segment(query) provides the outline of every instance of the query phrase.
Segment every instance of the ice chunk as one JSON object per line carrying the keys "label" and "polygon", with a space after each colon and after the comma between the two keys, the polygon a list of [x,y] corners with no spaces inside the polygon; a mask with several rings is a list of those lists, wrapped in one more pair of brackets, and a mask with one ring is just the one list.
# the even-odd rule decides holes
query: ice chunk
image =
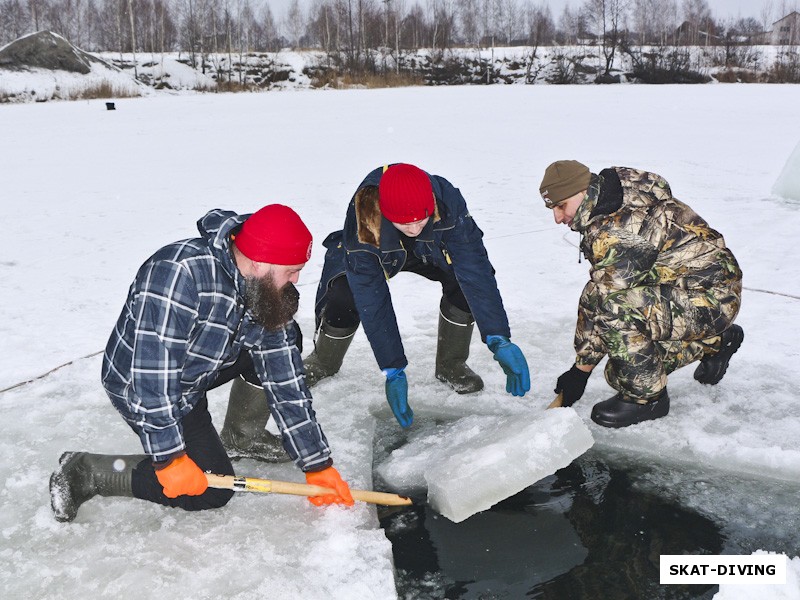
{"label": "ice chunk", "polygon": [[458,523],[472,515],[488,508],[569,464],[593,445],[592,434],[572,408],[559,408],[539,412],[499,417],[488,417],[492,422],[481,428],[480,433],[450,447],[446,455],[441,456],[424,474],[428,485],[428,503],[444,516]]}
{"label": "ice chunk", "polygon": [[455,523],[489,507],[566,466],[592,446],[593,438],[587,427],[571,407],[549,410],[498,416],[470,416],[453,423],[426,429],[392,454],[377,470],[386,482],[399,489],[428,487],[428,504]]}
{"label": "ice chunk", "polygon": [[786,198],[800,201],[800,143],[798,143],[785,165],[772,190],[774,194]]}

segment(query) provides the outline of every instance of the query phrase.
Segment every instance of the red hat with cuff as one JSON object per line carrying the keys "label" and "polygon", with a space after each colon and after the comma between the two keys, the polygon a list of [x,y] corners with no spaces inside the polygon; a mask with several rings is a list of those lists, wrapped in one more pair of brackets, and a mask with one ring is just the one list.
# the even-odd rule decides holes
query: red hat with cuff
{"label": "red hat with cuff", "polygon": [[424,171],[413,165],[400,163],[388,167],[382,175],[379,185],[379,203],[381,212],[389,221],[400,224],[416,222],[424,219],[433,216],[435,208],[434,196],[429,176]]}
{"label": "red hat with cuff", "polygon": [[310,232],[297,213],[289,207],[278,204],[273,204],[264,207],[251,215],[243,224],[239,233],[235,235],[234,242],[237,248],[248,258],[256,262],[284,265],[296,265],[305,263],[310,259],[313,238]]}

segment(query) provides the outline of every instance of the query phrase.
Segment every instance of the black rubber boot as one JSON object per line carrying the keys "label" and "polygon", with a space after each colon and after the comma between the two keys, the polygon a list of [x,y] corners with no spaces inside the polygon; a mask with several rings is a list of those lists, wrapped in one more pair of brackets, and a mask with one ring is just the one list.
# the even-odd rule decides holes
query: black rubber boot
{"label": "black rubber boot", "polygon": [[712,385],[719,383],[726,373],[731,357],[735,354],[743,342],[744,336],[743,329],[738,325],[734,324],[721,334],[721,346],[719,351],[715,354],[706,356],[702,358],[694,373],[694,379],[703,384]]}
{"label": "black rubber boot", "polygon": [[82,504],[96,495],[105,496],[133,497],[131,481],[133,469],[143,460],[147,459],[147,455],[105,455],[80,452],[66,452],[60,457],[59,466],[50,479],[51,506],[56,519],[61,522],[68,522],[73,520]]}
{"label": "black rubber boot", "polygon": [[670,402],[667,390],[665,387],[659,395],[643,403],[626,397],[619,393],[609,399],[595,405],[592,410],[591,419],[596,423],[603,426],[613,428],[620,428],[646,421],[660,418],[668,415]]}
{"label": "black rubber boot", "polygon": [[239,376],[232,383],[226,416],[220,436],[226,451],[231,458],[240,458],[245,457],[272,463],[289,461],[290,458],[284,449],[280,437],[273,435],[265,429],[270,415],[264,390],[259,386],[252,385]]}
{"label": "black rubber boot", "polygon": [[325,378],[335,375],[341,367],[345,355],[359,326],[348,328],[336,328],[323,321],[315,343],[315,350],[303,360],[306,372],[306,383],[308,387],[312,387]]}
{"label": "black rubber boot", "polygon": [[443,297],[440,303],[440,312],[438,328],[438,338],[435,374],[436,378],[448,384],[458,393],[463,394],[476,392],[482,390],[484,386],[482,379],[466,364],[469,354],[469,348],[474,326],[474,320],[471,313],[464,312],[451,304]]}

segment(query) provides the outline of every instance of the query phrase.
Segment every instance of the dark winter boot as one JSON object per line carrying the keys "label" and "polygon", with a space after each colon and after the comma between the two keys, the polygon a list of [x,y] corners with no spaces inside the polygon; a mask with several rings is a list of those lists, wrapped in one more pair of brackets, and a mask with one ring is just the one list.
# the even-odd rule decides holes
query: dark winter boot
{"label": "dark winter boot", "polygon": [[658,396],[647,400],[638,400],[626,397],[620,393],[605,401],[596,404],[592,409],[591,418],[594,422],[605,427],[616,428],[624,427],[645,421],[657,419],[668,415],[670,402],[667,390],[665,387]]}
{"label": "dark winter boot", "polygon": [[743,329],[738,325],[734,324],[721,334],[721,346],[719,351],[712,355],[704,356],[695,370],[694,379],[703,384],[715,385],[721,381],[725,374],[731,358],[733,354],[737,352],[742,343],[744,336]]}
{"label": "dark winter boot", "polygon": [[51,504],[56,520],[63,522],[70,522],[76,517],[78,509],[84,502],[97,495],[106,496],[132,497],[132,471],[143,460],[148,458],[144,455],[111,455],[91,454],[83,452],[66,452],[60,457],[59,466],[50,479]]}
{"label": "dark winter boot", "polygon": [[269,412],[264,390],[260,387],[249,383],[239,376],[232,383],[227,411],[220,437],[230,458],[250,458],[267,462],[283,462],[291,460],[283,447],[280,437],[272,435],[266,428]]}
{"label": "dark winter boot", "polygon": [[315,344],[315,350],[303,360],[306,372],[306,382],[308,387],[312,387],[320,381],[337,373],[341,367],[345,355],[359,326],[348,328],[338,328],[327,324],[323,319]]}
{"label": "dark winter boot", "polygon": [[474,327],[474,320],[471,314],[463,311],[449,303],[446,298],[442,298],[440,305],[440,312],[438,330],[438,339],[435,376],[439,380],[449,384],[458,393],[463,394],[475,392],[482,390],[484,386],[482,379],[466,364],[469,354],[469,347]]}

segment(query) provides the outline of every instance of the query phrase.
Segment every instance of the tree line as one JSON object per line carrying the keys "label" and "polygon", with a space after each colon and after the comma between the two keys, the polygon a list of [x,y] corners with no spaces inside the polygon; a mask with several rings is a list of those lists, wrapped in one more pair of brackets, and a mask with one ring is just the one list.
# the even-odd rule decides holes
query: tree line
{"label": "tree line", "polygon": [[590,44],[599,46],[609,67],[620,48],[634,44],[677,45],[742,44],[759,42],[758,34],[769,29],[774,18],[791,12],[788,0],[765,0],[757,17],[716,20],[706,0],[582,0],[554,15],[546,1],[520,0],[325,0],[293,0],[278,19],[265,0],[0,0],[0,46],[33,31],[50,30],[59,34],[78,47],[92,52],[185,52],[194,61],[207,54],[275,51],[283,47],[320,49],[340,65],[352,71],[376,65],[375,55],[394,57],[394,68],[398,68],[401,53],[426,48],[434,51],[457,47],[528,46]]}

